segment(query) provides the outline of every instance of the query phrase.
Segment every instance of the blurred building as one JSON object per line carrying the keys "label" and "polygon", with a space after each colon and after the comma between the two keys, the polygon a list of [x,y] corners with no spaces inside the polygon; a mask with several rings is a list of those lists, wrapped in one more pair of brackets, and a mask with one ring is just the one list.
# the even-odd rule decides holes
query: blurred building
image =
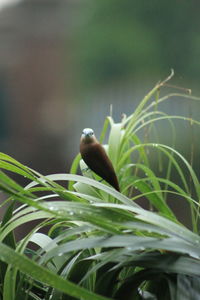
{"label": "blurred building", "polygon": [[79,1],[45,0],[28,0],[17,3],[15,6],[10,6],[0,11],[0,113],[1,117],[0,142],[0,150],[9,154],[22,162],[44,173],[64,172],[69,166],[72,155],[66,152],[67,147],[66,136],[71,133],[66,131],[70,128],[70,123],[73,118],[74,110],[71,98],[73,91],[72,77],[73,71],[71,64],[71,51],[70,40],[74,24],[72,18]]}

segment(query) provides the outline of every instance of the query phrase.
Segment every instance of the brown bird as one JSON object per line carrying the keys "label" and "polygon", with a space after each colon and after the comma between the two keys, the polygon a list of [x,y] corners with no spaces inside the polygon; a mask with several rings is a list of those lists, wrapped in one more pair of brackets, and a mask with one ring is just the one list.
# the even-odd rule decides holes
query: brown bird
{"label": "brown bird", "polygon": [[85,128],[82,133],[80,144],[80,151],[82,158],[89,168],[106,181],[118,191],[120,191],[119,186],[118,180],[114,169],[112,163],[106,153],[106,152],[103,147],[98,141],[95,136],[93,130],[89,128]]}

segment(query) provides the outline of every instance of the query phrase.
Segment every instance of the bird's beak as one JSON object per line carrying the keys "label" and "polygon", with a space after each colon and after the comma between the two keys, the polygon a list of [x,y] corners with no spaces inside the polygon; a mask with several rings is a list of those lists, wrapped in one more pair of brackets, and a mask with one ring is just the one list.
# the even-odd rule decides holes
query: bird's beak
{"label": "bird's beak", "polygon": [[87,132],[83,134],[83,137],[88,138],[93,136],[94,134],[90,132]]}
{"label": "bird's beak", "polygon": [[84,140],[88,140],[89,138],[89,134],[84,133],[84,134],[81,135],[81,139]]}

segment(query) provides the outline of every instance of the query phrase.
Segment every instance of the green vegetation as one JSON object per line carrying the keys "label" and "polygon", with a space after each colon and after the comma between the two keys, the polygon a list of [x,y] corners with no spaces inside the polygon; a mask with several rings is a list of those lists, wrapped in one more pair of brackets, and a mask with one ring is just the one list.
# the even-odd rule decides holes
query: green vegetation
{"label": "green vegetation", "polygon": [[[83,299],[88,300],[119,299],[173,299],[198,299],[200,278],[200,259],[199,214],[200,183],[191,165],[174,147],[175,135],[176,131],[172,121],[177,118],[200,126],[200,122],[179,116],[169,116],[158,110],[159,104],[175,96],[198,100],[190,95],[170,94],[159,98],[159,91],[169,78],[157,84],[144,98],[131,116],[123,116],[121,123],[115,123],[111,116],[107,118],[104,124],[100,140],[102,144],[110,126],[108,144],[106,148],[118,175],[122,194],[116,191],[104,182],[99,182],[94,174],[87,170],[79,155],[74,159],[70,174],[56,174],[44,176],[17,161],[6,154],[0,153],[0,190],[9,196],[1,205],[5,212],[0,228],[0,299],[10,300],[19,299],[54,299]],[[171,129],[172,146],[149,142],[149,132],[154,131],[161,120],[167,120]],[[179,203],[188,202],[188,214],[191,219],[192,229],[185,228],[167,202],[171,198]],[[30,232],[16,242],[15,233],[17,228],[32,221],[37,221],[37,225],[33,224]],[[157,175],[151,155],[155,151],[161,166],[165,160],[164,176]],[[12,172],[26,178],[30,183],[24,188],[7,175]],[[141,199],[148,201],[148,208],[141,208]],[[80,165],[84,176],[76,175]],[[179,183],[172,179],[172,173],[176,173]],[[139,138],[141,131],[145,132],[144,139]]]}
{"label": "green vegetation", "polygon": [[87,3],[81,11],[81,19],[80,26],[76,40],[76,60],[80,66],[80,70],[75,74],[80,76],[84,84],[88,83],[89,89],[93,85],[106,84],[118,80],[130,78],[133,82],[140,78],[144,81],[144,78],[158,78],[163,74],[167,73],[170,65],[175,70],[177,75],[177,82],[193,84],[198,88],[200,63],[199,58],[200,41],[198,29],[200,25],[199,12],[200,3],[196,1],[188,1],[184,0],[180,2],[176,0],[170,1],[163,1],[155,0],[149,1],[117,0],[87,1]]}

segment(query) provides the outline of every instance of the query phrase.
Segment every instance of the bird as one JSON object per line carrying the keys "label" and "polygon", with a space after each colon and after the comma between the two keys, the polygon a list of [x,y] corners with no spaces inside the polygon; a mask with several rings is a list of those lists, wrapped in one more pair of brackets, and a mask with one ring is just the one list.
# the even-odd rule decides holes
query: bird
{"label": "bird", "polygon": [[83,160],[89,168],[107,182],[118,191],[120,191],[118,180],[113,166],[111,161],[107,155],[105,150],[103,146],[99,143],[95,136],[93,129],[89,128],[84,128],[86,129],[83,129],[80,141],[80,153]]}

